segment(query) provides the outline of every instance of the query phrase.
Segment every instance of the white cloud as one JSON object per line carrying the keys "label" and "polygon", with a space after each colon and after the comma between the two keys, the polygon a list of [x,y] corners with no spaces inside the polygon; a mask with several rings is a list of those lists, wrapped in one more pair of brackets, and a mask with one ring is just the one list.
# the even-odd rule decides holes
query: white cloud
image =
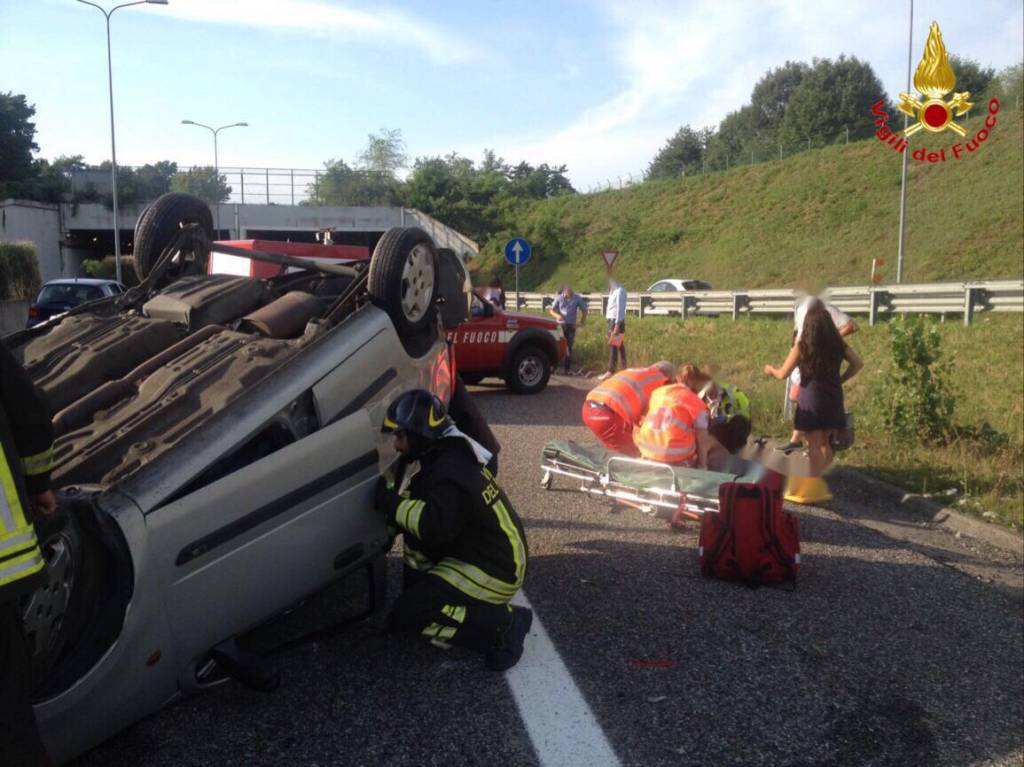
{"label": "white cloud", "polygon": [[[584,111],[565,126],[549,134],[491,136],[479,146],[498,146],[505,157],[535,162],[567,162],[574,182],[582,189],[639,174],[664,142],[684,123],[697,127],[717,124],[726,113],[746,104],[754,84],[766,71],[787,61],[852,54],[871,63],[888,91],[896,94],[905,78],[907,9],[901,4],[808,3],[804,0],[772,0],[768,2],[699,2],[673,3],[651,0],[628,4],[610,0],[603,10],[613,27],[609,54],[626,84],[618,94]],[[977,0],[968,8],[953,0],[917,1],[914,52],[919,57],[929,20],[939,18],[952,51],[1001,67],[1019,61],[1022,38],[1020,3],[997,0]]]}
{"label": "white cloud", "polygon": [[321,35],[343,42],[366,42],[397,47],[412,47],[436,63],[447,64],[463,63],[483,58],[484,51],[473,42],[457,36],[431,22],[400,11],[378,7],[367,11],[321,0],[176,0],[171,0],[168,6],[157,9],[159,13],[199,22],[252,27],[278,32],[296,32]]}

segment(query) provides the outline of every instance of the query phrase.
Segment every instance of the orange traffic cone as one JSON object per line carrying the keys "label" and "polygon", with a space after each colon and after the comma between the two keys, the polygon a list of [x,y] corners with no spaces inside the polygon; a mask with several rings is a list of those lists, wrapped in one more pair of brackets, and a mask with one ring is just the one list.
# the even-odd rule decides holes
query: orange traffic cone
{"label": "orange traffic cone", "polygon": [[810,505],[832,500],[832,495],[826,481],[821,477],[802,477],[792,476],[787,479],[784,497],[786,501],[799,504]]}

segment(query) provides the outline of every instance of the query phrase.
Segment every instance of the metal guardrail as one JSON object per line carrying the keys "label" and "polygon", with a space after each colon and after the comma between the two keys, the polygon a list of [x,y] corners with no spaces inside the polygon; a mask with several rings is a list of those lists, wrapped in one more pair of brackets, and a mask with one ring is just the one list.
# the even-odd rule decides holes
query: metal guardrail
{"label": "metal guardrail", "polygon": [[[872,326],[882,316],[900,314],[963,315],[964,325],[969,325],[977,312],[1024,312],[1024,280],[968,282],[836,287],[826,290],[827,299],[841,310],[852,315],[867,315]],[[665,292],[629,294],[627,298],[627,313],[642,318],[646,316],[677,316],[681,317],[730,315],[734,321],[742,315],[793,315],[798,296],[795,291],[788,289],[762,290]],[[548,294],[522,292],[517,303],[520,308],[545,310],[550,308],[555,296]],[[603,294],[581,294],[590,304],[600,305],[603,313],[608,298]]]}

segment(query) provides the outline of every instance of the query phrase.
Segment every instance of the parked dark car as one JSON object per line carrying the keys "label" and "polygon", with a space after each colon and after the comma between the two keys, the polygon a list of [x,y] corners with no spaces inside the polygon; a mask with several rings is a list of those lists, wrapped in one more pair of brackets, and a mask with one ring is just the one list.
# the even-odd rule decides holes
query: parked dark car
{"label": "parked dark car", "polygon": [[52,316],[66,312],[70,309],[87,302],[124,293],[126,288],[120,283],[112,280],[88,278],[67,278],[49,281],[44,285],[33,303],[29,306],[27,327],[32,327],[47,320]]}

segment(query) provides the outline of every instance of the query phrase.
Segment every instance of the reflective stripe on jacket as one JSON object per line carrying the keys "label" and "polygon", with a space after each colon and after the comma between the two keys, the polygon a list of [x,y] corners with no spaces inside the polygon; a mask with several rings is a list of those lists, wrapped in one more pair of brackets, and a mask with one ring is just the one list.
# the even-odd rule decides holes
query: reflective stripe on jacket
{"label": "reflective stripe on jacket", "polygon": [[[749,399],[746,394],[731,384],[718,385],[710,381],[700,392],[701,397],[708,407],[712,418],[721,417],[727,422],[738,414],[750,421],[750,406]],[[715,390],[715,395],[711,394],[711,390]]]}
{"label": "reflective stripe on jacket", "polygon": [[697,455],[696,428],[695,424],[699,416],[707,411],[706,405],[697,394],[681,383],[658,388],[652,395],[648,412],[639,429],[634,431],[634,441],[642,457],[646,459],[675,464],[686,463],[692,464]]}
{"label": "reflective stripe on jacket", "polygon": [[50,474],[53,464],[51,411],[45,397],[34,384],[7,347],[0,341],[0,603],[12,600],[35,587],[42,576],[34,577],[44,568],[44,561],[28,511],[28,496],[44,492],[49,488]]}
{"label": "reflective stripe on jacket", "polygon": [[639,423],[648,409],[652,392],[668,383],[668,379],[663,372],[656,367],[632,368],[624,370],[604,381],[588,393],[587,400],[599,403],[607,407],[626,421],[633,424]]}
{"label": "reflective stripe on jacket", "polygon": [[5,455],[0,455],[0,483],[2,487],[0,494],[0,589],[19,580],[26,578],[40,571],[44,567],[44,562],[33,526],[26,516],[14,477]]}

